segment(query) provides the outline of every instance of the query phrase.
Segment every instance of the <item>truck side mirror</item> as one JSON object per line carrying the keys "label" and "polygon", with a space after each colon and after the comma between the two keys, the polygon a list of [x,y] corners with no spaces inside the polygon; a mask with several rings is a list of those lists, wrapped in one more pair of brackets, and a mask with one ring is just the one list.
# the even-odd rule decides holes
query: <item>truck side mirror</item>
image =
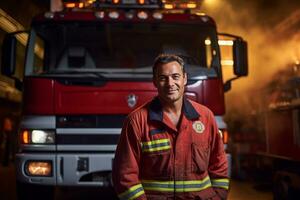
{"label": "truck side mirror", "polygon": [[247,46],[247,42],[245,41],[241,38],[236,38],[233,43],[233,51],[234,69],[234,74],[238,76],[247,76],[248,74],[248,63]]}
{"label": "truck side mirror", "polygon": [[5,35],[2,46],[2,55],[1,72],[2,74],[7,76],[10,77],[15,73],[16,59],[16,50],[17,40],[15,36],[11,34],[6,34],[8,35]]}

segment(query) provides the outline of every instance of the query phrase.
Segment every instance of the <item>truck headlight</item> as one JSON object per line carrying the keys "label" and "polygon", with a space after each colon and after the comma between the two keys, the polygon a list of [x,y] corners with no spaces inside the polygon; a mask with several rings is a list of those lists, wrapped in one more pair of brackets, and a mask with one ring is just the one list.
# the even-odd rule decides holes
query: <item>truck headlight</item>
{"label": "truck headlight", "polygon": [[21,138],[23,144],[54,144],[55,142],[55,132],[51,130],[23,130],[21,133],[22,137]]}
{"label": "truck headlight", "polygon": [[25,171],[27,175],[32,176],[51,176],[52,174],[52,162],[50,161],[27,161],[25,165]]}

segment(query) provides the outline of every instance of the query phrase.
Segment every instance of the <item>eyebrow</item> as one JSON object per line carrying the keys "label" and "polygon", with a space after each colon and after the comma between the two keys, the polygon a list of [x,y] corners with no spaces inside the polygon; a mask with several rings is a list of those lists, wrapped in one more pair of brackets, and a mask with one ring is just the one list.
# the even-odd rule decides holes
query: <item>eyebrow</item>
{"label": "eyebrow", "polygon": [[174,73],[169,75],[165,74],[161,74],[157,76],[172,76],[177,75],[181,76],[181,74],[179,73]]}

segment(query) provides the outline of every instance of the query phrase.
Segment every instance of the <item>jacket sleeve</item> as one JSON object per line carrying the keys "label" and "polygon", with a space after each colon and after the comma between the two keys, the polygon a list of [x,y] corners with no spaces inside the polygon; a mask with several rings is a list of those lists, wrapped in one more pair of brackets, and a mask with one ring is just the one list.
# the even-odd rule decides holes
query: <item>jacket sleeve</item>
{"label": "jacket sleeve", "polygon": [[117,193],[118,197],[122,200],[133,199],[141,200],[145,200],[146,198],[143,187],[139,179],[139,167],[141,152],[141,143],[140,139],[137,134],[136,127],[134,127],[132,122],[128,117],[124,123],[117,147],[113,164],[113,168],[112,175],[113,180],[114,188]]}
{"label": "jacket sleeve", "polygon": [[224,151],[224,146],[221,135],[219,133],[217,125],[213,114],[211,112],[210,116],[211,126],[211,135],[212,133],[211,142],[211,150],[209,162],[208,172],[211,180],[212,186],[217,194],[222,200],[227,198],[229,186],[228,167],[228,162],[226,156],[225,149]]}

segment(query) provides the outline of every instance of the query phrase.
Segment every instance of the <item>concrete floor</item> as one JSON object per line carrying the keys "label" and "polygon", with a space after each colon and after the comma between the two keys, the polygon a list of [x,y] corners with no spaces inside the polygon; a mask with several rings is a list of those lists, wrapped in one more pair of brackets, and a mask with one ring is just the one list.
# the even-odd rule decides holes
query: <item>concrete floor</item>
{"label": "concrete floor", "polygon": [[231,183],[231,188],[229,194],[228,200],[272,200],[273,198],[273,196],[270,187],[266,185],[256,185],[255,183],[251,182],[244,181],[232,180]]}

